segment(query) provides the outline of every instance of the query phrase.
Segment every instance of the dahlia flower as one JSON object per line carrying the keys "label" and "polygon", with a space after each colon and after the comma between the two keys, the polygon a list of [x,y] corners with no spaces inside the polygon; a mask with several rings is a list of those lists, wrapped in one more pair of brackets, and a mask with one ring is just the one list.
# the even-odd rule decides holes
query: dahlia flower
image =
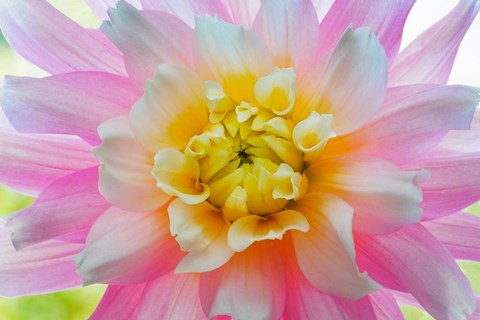
{"label": "dahlia flower", "polygon": [[480,0],[460,0],[455,9],[399,52],[404,23],[415,0],[336,0],[329,9],[324,1],[296,0],[237,1],[233,0],[86,0],[104,22],[99,30],[87,30],[68,19],[43,0],[1,0],[0,5],[0,29],[17,52],[52,75],[45,78],[6,77],[0,91],[0,102],[12,128],[5,125],[0,138],[0,179],[7,185],[37,197],[33,205],[0,221],[0,295],[9,296],[44,293],[97,282],[109,285],[92,319],[204,319],[230,317],[237,319],[402,319],[398,301],[420,306],[437,319],[478,319],[477,299],[455,259],[480,260],[480,219],[461,212],[480,198],[479,116],[475,117],[480,88],[446,84],[459,45],[480,7]]}

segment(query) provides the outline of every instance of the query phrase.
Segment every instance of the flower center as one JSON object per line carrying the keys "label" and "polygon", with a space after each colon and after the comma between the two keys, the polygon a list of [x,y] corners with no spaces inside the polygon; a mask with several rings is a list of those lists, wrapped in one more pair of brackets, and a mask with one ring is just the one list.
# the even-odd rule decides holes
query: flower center
{"label": "flower center", "polygon": [[166,148],[159,151],[155,158],[155,165],[152,172],[158,184],[165,192],[176,196],[186,204],[194,205],[206,201],[214,207],[220,210],[226,220],[233,222],[242,217],[249,215],[265,217],[285,210],[289,202],[299,199],[306,193],[308,184],[307,177],[303,172],[305,168],[305,161],[319,153],[329,138],[334,136],[331,127],[332,115],[320,115],[314,112],[306,119],[296,124],[288,117],[295,104],[295,74],[293,68],[283,69],[275,68],[271,74],[257,80],[254,90],[254,101],[235,101],[227,95],[220,84],[212,81],[205,81],[205,95],[209,110],[209,123],[201,134],[192,137],[183,151]]}

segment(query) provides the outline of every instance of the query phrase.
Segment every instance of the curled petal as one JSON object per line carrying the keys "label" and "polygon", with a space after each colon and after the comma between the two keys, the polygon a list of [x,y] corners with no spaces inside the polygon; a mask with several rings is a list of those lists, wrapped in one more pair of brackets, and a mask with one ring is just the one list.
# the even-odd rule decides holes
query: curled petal
{"label": "curled petal", "polygon": [[206,202],[194,205],[188,205],[177,199],[172,202],[168,208],[170,220],[170,230],[172,235],[174,235],[182,250],[190,252],[180,262],[175,271],[180,273],[191,272],[205,272],[213,270],[223,265],[233,256],[234,252],[228,245],[227,240],[227,234],[230,224],[224,220],[220,212]]}

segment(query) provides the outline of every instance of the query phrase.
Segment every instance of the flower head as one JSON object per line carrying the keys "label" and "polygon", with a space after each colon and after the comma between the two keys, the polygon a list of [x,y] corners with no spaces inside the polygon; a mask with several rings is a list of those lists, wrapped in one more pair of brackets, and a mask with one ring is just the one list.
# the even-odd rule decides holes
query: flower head
{"label": "flower head", "polygon": [[[335,1],[324,18],[316,14],[326,9],[308,0],[218,1],[119,1],[105,13],[103,1],[89,1],[105,20],[99,31],[86,30],[67,19],[43,1],[5,0],[0,6],[0,26],[16,50],[53,75],[42,79],[12,77],[5,79],[0,98],[6,115],[16,130],[6,130],[1,155],[10,161],[0,175],[7,184],[38,196],[33,206],[9,216],[2,224],[7,265],[0,263],[0,279],[15,276],[0,286],[0,293],[10,296],[56,290],[80,284],[105,283],[110,286],[92,318],[203,319],[226,315],[239,319],[373,319],[401,317],[396,300],[416,301],[437,319],[462,319],[474,313],[476,302],[470,286],[453,258],[477,259],[480,246],[462,235],[452,238],[447,234],[459,227],[478,236],[479,220],[458,211],[480,199],[480,155],[472,148],[460,151],[457,145],[469,127],[480,99],[478,88],[445,85],[461,39],[480,8],[479,0],[461,0],[452,12],[398,54],[403,25],[414,1]],[[23,269],[33,283],[18,285]],[[45,273],[38,283],[32,272]],[[16,250],[10,247],[7,231]]]}

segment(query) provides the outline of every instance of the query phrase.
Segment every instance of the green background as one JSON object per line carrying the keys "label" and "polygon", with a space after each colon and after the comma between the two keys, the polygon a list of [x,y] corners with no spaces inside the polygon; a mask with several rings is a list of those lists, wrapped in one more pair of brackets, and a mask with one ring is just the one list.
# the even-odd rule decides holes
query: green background
{"label": "green background", "polygon": [[[0,298],[0,320],[76,320],[87,319],[98,303],[105,289],[103,285],[95,285],[84,288],[75,289],[58,293],[12,299]],[[0,80],[5,74],[40,76],[46,75],[43,71],[30,64],[18,56],[10,49],[0,33]],[[100,24],[81,0],[48,0],[68,16],[85,26],[96,27]],[[0,217],[13,212],[31,204],[33,199],[19,194],[3,186],[0,186]],[[460,265],[471,281],[475,290],[480,293],[480,282],[478,278],[480,267],[480,263],[461,261]],[[401,308],[407,319],[423,320],[432,318],[421,311],[413,308]],[[480,205],[471,207],[468,211],[472,213],[480,214]]]}

